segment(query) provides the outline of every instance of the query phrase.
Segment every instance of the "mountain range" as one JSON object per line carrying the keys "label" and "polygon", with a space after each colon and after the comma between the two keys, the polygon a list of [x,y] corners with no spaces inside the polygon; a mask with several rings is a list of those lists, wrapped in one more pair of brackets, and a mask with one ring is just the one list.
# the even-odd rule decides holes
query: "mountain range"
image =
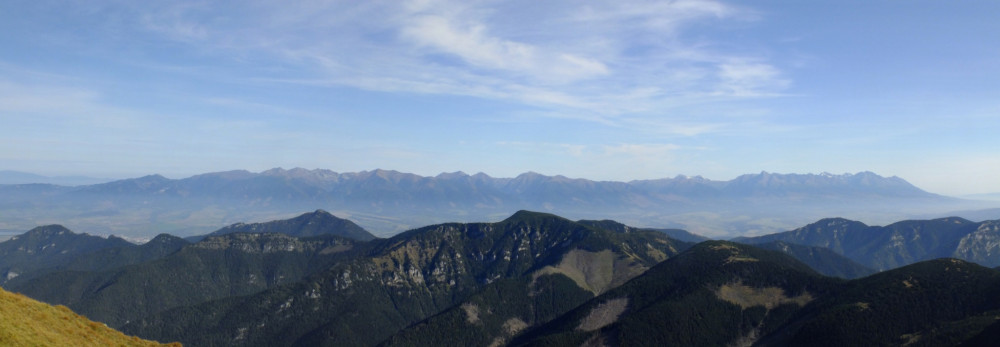
{"label": "mountain range", "polygon": [[732,240],[744,243],[755,244],[778,241],[794,244],[826,248],[876,270],[886,270],[925,260],[947,257],[962,259],[991,267],[1000,266],[1000,221],[994,220],[975,222],[956,217],[949,217],[931,220],[912,220],[902,221],[885,226],[869,226],[861,222],[838,218],[827,218],[790,231],[755,237],[740,237]]}
{"label": "mountain range", "polygon": [[12,185],[15,184],[49,184],[67,186],[74,186],[98,184],[113,181],[113,179],[98,178],[83,176],[47,176],[18,171],[8,170],[0,170],[0,184]]}
{"label": "mountain range", "polygon": [[[391,333],[454,306],[475,295],[485,292],[509,290],[510,302],[524,303],[516,307],[533,314],[527,316],[513,315],[501,319],[519,321],[526,325],[554,316],[595,295],[640,274],[647,268],[689,246],[655,231],[641,230],[625,233],[593,228],[553,215],[523,211],[497,223],[451,223],[428,226],[375,242],[369,253],[335,265],[296,284],[274,288],[246,297],[234,297],[166,311],[122,326],[124,331],[160,340],[169,340],[182,335],[196,345],[237,343],[251,345],[371,345],[389,337]],[[209,317],[203,312],[216,312]]]}
{"label": "mountain range", "polygon": [[[251,294],[274,286],[293,282],[322,269],[337,259],[363,248],[354,249],[356,244],[372,239],[369,234],[352,223],[335,217],[324,211],[315,211],[292,219],[262,223],[233,225],[206,236],[195,244],[165,233],[142,245],[136,245],[113,238],[104,239],[87,235],[75,234],[59,226],[40,227],[0,244],[0,248],[11,249],[0,260],[0,264],[11,262],[10,268],[20,271],[20,276],[11,277],[3,286],[43,301],[65,305],[78,312],[116,327],[128,321],[167,309],[235,295]],[[44,244],[45,254],[26,246],[28,238],[35,244]],[[257,233],[237,232],[241,228],[255,229]],[[351,239],[358,235],[365,240]]]}
{"label": "mountain range", "polygon": [[898,177],[883,177],[867,171],[854,174],[778,174],[765,172],[740,176],[727,182],[684,176],[660,179],[620,182],[577,179],[528,172],[512,178],[494,178],[485,174],[445,173],[432,177],[385,170],[339,173],[327,170],[277,169],[260,172],[232,171],[202,174],[182,179],[170,179],[157,175],[72,187],[38,184],[0,185],[0,230],[25,230],[36,225],[60,223],[85,232],[147,238],[165,232],[182,236],[199,235],[239,221],[287,218],[303,210],[324,209],[346,217],[378,235],[389,236],[418,226],[453,221],[498,221],[518,210],[547,211],[574,218],[612,219],[633,225],[686,230],[714,237],[755,235],[786,230],[833,215],[880,223],[955,210],[976,210],[996,205],[941,196],[923,191]]}
{"label": "mountain range", "polygon": [[[980,239],[996,231],[998,221],[972,222],[958,218],[904,221],[878,228],[843,219],[824,219],[801,228],[744,242],[706,241],[683,230],[638,228],[612,220],[571,220],[547,213],[519,211],[498,222],[433,224],[386,238],[375,238],[349,221],[320,210],[284,220],[234,224],[190,241],[164,234],[143,245],[75,233],[59,226],[40,227],[0,244],[9,268],[27,263],[43,265],[16,268],[22,273],[3,284],[4,288],[53,304],[64,305],[92,319],[145,339],[180,342],[193,346],[228,345],[634,345],[978,345],[1000,334],[1000,271],[956,258],[934,258],[936,249],[908,259],[926,241],[935,244],[963,238]],[[862,252],[845,252],[863,239],[872,259],[898,259],[884,268],[859,264]],[[678,241],[669,235],[693,238],[695,242]],[[909,238],[901,246],[894,232]]]}

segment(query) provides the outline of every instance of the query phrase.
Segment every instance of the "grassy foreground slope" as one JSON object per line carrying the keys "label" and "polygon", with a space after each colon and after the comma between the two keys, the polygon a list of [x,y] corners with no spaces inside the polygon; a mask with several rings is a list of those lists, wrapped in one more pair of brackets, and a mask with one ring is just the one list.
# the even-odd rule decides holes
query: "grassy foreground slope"
{"label": "grassy foreground slope", "polygon": [[[8,292],[0,289],[0,345],[7,346],[161,346],[165,344],[132,337],[76,314],[64,306],[53,306],[34,300],[22,295]],[[171,343],[166,346],[180,346],[180,343]]]}

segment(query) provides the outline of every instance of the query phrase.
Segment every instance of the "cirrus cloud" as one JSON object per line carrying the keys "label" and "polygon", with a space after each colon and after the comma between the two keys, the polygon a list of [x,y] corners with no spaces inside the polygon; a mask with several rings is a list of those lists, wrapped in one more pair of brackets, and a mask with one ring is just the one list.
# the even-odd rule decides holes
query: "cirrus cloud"
{"label": "cirrus cloud", "polygon": [[779,68],[762,57],[724,51],[701,38],[687,37],[685,28],[698,23],[751,22],[758,17],[754,12],[716,1],[615,1],[584,3],[561,1],[549,6],[534,2],[442,1],[374,2],[359,3],[343,1],[298,3],[289,5],[253,1],[232,15],[219,5],[181,3],[169,6],[133,5],[142,26],[164,39],[175,40],[219,56],[270,58],[275,60],[255,63],[282,66],[283,75],[270,74],[267,66],[258,66],[258,80],[351,87],[377,91],[462,95],[521,103],[549,110],[538,114],[580,115],[580,119],[612,119],[625,115],[642,115],[655,108],[661,118],[672,103],[714,102],[727,98],[770,97],[778,95],[791,84]]}

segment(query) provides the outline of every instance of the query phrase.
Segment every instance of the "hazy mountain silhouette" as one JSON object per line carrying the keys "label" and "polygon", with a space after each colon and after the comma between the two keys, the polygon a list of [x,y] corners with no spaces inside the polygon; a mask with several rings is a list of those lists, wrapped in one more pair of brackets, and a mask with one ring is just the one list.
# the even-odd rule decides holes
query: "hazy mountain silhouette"
{"label": "hazy mountain silhouette", "polygon": [[765,172],[741,176],[729,181],[714,181],[699,177],[680,176],[673,178],[619,182],[578,179],[527,172],[512,178],[494,178],[482,173],[471,175],[459,172],[425,176],[386,170],[339,173],[327,170],[275,169],[260,172],[236,171],[208,173],[181,179],[170,179],[157,175],[77,187],[42,185],[0,185],[0,211],[13,217],[6,225],[34,226],[40,218],[58,218],[82,231],[107,234],[142,233],[152,225],[156,231],[134,236],[150,237],[164,231],[184,236],[205,233],[239,221],[287,218],[303,210],[323,209],[347,217],[377,235],[386,236],[419,226],[451,221],[499,220],[520,209],[550,212],[573,218],[612,219],[635,226],[682,229],[706,236],[733,236],[787,230],[832,214],[885,223],[908,218],[912,215],[981,208],[985,202],[974,202],[930,194],[897,177],[884,177],[868,172],[853,174],[777,174]]}

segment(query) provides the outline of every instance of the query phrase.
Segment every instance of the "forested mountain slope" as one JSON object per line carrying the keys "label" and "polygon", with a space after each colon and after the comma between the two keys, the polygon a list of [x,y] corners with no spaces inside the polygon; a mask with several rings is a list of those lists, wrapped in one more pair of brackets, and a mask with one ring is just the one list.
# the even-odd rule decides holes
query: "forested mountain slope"
{"label": "forested mountain slope", "polygon": [[[646,268],[675,254],[688,245],[652,231],[621,233],[591,227],[549,214],[521,211],[498,223],[450,223],[419,228],[376,243],[369,255],[335,265],[302,281],[244,297],[235,297],[169,311],[127,324],[123,329],[137,335],[197,344],[306,345],[371,345],[384,340],[400,329],[462,303],[475,295],[490,296],[483,290],[503,291],[507,280],[514,280],[513,291],[524,299],[528,290],[540,291],[554,300],[557,293],[573,293],[568,299],[581,301],[642,273]],[[571,303],[548,308],[555,311],[567,309]],[[531,316],[521,320],[536,321]]]}
{"label": "forested mountain slope", "polygon": [[886,226],[868,226],[863,223],[840,218],[827,218],[791,231],[755,237],[733,239],[734,241],[752,244],[779,241],[802,245],[824,247],[876,270],[887,270],[921,261],[945,257],[952,257],[974,262],[990,267],[1000,266],[1000,220],[973,222],[956,217],[928,220],[910,220],[897,222]]}

